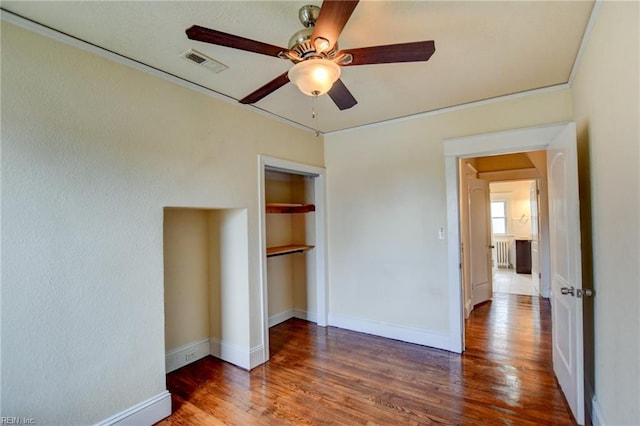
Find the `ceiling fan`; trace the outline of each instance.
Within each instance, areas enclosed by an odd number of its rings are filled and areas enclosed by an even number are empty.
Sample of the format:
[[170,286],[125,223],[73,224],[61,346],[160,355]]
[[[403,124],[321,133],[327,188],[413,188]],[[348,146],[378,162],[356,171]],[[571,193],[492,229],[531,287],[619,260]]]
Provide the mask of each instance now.
[[389,63],[427,61],[435,51],[434,41],[423,41],[350,49],[344,51],[338,50],[337,40],[359,1],[325,0],[320,7],[312,5],[303,6],[299,12],[299,18],[305,28],[295,33],[290,40],[288,49],[195,25],[185,30],[189,39],[290,60],[295,64],[292,68],[238,101],[244,104],[253,104],[291,81],[304,93],[310,96],[317,96],[327,93],[340,110],[345,110],[357,104],[356,100],[340,79],[341,67],[346,66]]

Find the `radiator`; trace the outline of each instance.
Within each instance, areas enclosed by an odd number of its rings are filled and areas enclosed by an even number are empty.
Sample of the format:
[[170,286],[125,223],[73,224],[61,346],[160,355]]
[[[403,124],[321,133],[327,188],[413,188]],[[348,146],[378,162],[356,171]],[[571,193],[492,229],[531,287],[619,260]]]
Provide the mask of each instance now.
[[495,242],[496,250],[496,259],[497,267],[502,268],[510,268],[510,240],[500,240]]

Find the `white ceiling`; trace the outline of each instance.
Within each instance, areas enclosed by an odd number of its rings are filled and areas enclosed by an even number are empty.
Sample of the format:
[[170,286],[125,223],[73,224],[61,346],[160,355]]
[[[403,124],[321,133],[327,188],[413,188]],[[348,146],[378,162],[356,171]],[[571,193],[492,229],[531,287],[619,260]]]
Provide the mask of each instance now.
[[[352,48],[434,39],[436,51],[428,62],[355,66],[343,68],[341,79],[359,102],[352,108],[340,112],[327,95],[318,99],[318,128],[324,133],[516,93],[567,83],[569,79],[593,6],[593,1],[361,1],[355,10],[339,39],[340,48],[347,51]],[[286,48],[292,34],[302,28],[297,16],[298,9],[306,3],[321,5],[321,1],[212,1],[190,2],[186,1],[70,2],[63,1],[43,2],[2,1],[2,9],[204,87],[235,100],[240,99],[290,68],[290,61],[190,40],[185,36],[185,29],[195,24]],[[288,84],[258,102],[254,107],[310,128],[316,127],[311,115],[312,99],[304,95],[292,84]],[[217,74],[184,60],[179,56],[191,47],[227,65],[228,69]]]

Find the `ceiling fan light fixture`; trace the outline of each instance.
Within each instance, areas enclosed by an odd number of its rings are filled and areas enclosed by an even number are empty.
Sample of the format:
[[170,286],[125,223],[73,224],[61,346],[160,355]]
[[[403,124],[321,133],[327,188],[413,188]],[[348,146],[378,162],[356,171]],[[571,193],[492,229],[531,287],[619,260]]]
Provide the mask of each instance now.
[[328,92],[336,81],[339,79],[341,72],[340,66],[329,60],[318,58],[313,58],[295,64],[288,72],[288,78],[293,83],[305,94],[309,96],[319,96]]

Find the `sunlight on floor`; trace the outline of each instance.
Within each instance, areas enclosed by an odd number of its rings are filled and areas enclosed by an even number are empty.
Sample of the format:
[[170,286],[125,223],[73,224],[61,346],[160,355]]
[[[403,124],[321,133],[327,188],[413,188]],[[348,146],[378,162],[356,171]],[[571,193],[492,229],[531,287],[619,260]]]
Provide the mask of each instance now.
[[518,274],[512,269],[495,268],[493,271],[493,288],[494,292],[536,296],[538,295],[532,283],[531,274]]

